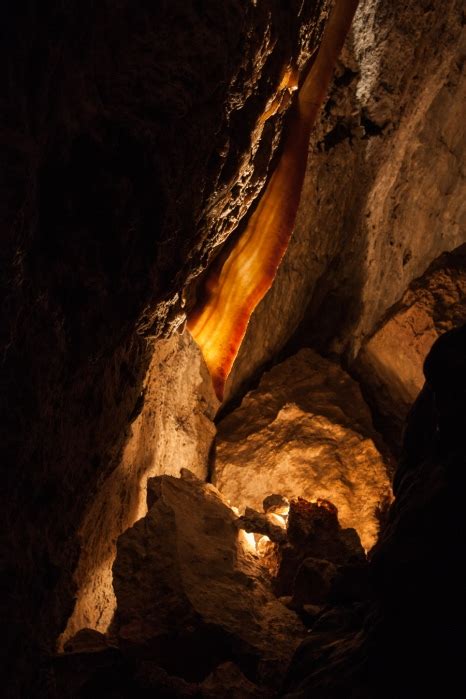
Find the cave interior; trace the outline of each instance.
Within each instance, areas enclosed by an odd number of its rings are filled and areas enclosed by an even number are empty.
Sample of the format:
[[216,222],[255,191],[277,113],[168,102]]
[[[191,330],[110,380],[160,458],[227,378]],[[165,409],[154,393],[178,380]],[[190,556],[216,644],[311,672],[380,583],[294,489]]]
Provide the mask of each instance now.
[[10,699],[127,699],[135,697],[382,699],[464,695],[466,398],[466,22],[463,0],[358,0],[178,0],[101,2],[5,2],[2,26],[1,198],[2,206],[2,491],[2,694]]

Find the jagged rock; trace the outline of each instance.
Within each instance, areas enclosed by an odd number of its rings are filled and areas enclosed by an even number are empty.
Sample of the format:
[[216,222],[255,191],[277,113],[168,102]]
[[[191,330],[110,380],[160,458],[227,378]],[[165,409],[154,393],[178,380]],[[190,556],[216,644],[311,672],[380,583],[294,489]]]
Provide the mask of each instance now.
[[279,543],[284,543],[287,538],[285,528],[274,522],[271,515],[260,513],[250,508],[246,508],[245,514],[236,520],[237,527],[246,531],[264,535],[270,538],[272,542]]
[[86,652],[101,651],[105,649],[109,646],[107,639],[105,635],[93,629],[87,628],[81,629],[63,645],[65,652]]
[[301,616],[306,624],[307,625],[313,625],[318,618],[322,613],[325,608],[324,606],[305,603],[300,611]]
[[380,423],[395,445],[399,448],[402,436],[402,428],[408,411],[424,384],[423,363],[434,342],[441,334],[466,322],[466,244],[453,251],[440,256],[421,277],[413,282],[397,304],[388,310],[383,322],[363,346],[355,363],[354,368],[379,416]]
[[296,498],[291,500],[287,526],[288,538],[291,546],[296,550],[305,554],[341,564],[365,563],[365,555],[359,538],[355,529],[343,529],[338,520],[338,512],[336,507],[328,501],[320,499],[315,503],[308,502],[302,498]]
[[308,345],[354,359],[363,338],[374,331],[386,312],[400,298],[412,280],[419,276],[438,255],[465,242],[464,218],[466,133],[463,124],[466,83],[464,71],[464,3],[460,0],[446,0],[442,3],[417,2],[408,4],[402,0],[361,0],[328,100],[313,135],[308,160],[306,180],[293,236],[272,288],[254,313],[229,382],[233,393],[281,350],[295,331],[296,347]]
[[[363,699],[423,696],[461,696],[465,693],[464,660],[464,575],[459,567],[464,561],[466,522],[464,500],[466,473],[464,438],[466,423],[466,325],[440,337],[433,346],[425,363],[427,387],[410,412],[401,460],[401,472],[397,479],[396,495],[388,522],[374,551],[370,565],[375,595],[371,604],[334,607],[321,616],[313,628],[313,633],[302,643],[294,657],[285,685],[284,696],[294,699],[306,699],[310,696],[324,696],[330,699],[351,696]],[[439,609],[432,610],[432,600],[440,601]]]
[[281,515],[288,514],[289,508],[289,500],[285,497],[279,494],[273,494],[266,497],[263,501],[263,508],[266,513],[272,512]]
[[156,344],[144,383],[141,410],[132,422],[130,435],[118,465],[96,494],[81,529],[82,548],[75,578],[79,589],[73,613],[61,638],[61,644],[85,625],[103,632],[107,630],[114,614],[116,601],[113,592],[111,567],[116,554],[116,541],[118,536],[146,513],[145,486],[148,478],[161,474],[178,475],[189,468],[194,476],[206,479],[208,456],[215,434],[213,419],[218,406],[206,365],[199,349],[187,332],[161,341]]
[[151,507],[147,515],[119,538],[117,546],[118,553],[113,568],[115,592],[118,604],[114,630],[124,648],[144,644],[157,649],[160,657],[155,661],[170,672],[189,680],[198,680],[220,662],[231,659],[243,669],[253,667],[263,681],[273,683],[284,672],[291,654],[306,631],[295,614],[280,604],[271,591],[269,574],[248,538],[236,525],[237,517],[214,486],[197,481],[164,476],[149,481]]
[[[192,697],[201,697],[199,686],[195,683],[187,682],[181,678],[171,675],[162,668],[158,666],[149,660],[143,660],[136,663],[136,670],[134,676],[134,689],[151,690],[158,693],[153,696],[161,696],[168,699],[182,699]],[[144,657],[143,651],[140,656]]]
[[174,699],[202,696],[198,683],[186,681],[167,672],[148,657],[147,649],[143,647],[133,649],[132,655],[127,655],[120,649],[113,647],[98,652],[86,650],[58,655],[54,659],[54,692],[47,695],[63,699],[87,699],[95,697],[112,697],[112,699],[126,699],[149,696]]
[[142,383],[151,356],[147,338],[171,334],[182,322],[185,311],[183,289],[205,268],[215,248],[239,225],[265,184],[287,114],[280,110],[263,125],[262,117],[276,93],[284,66],[303,66],[318,43],[329,2],[257,0],[135,2],[124,0],[110,4],[29,0],[23,9],[15,0],[6,0],[2,17],[1,65],[8,77],[2,80],[1,158],[2,304],[2,462],[6,465],[1,494],[8,573],[2,613],[8,633],[12,695],[33,696],[43,647],[52,649],[71,612],[76,587],[74,575],[80,548],[83,520],[100,486],[117,464],[131,425],[140,408]]
[[337,510],[332,504],[326,501],[311,503],[301,498],[291,500],[287,526],[288,543],[279,549],[280,562],[275,585],[276,592],[280,595],[292,594],[295,602],[295,586],[303,562],[307,559],[321,562],[314,565],[315,574],[312,588],[306,598],[302,583],[306,573],[304,569],[296,593],[297,606],[307,603],[328,601],[333,583],[337,576],[337,566],[364,566],[366,562],[365,554],[356,531],[352,529],[343,529],[338,522]]
[[293,584],[293,608],[302,607],[306,604],[322,604],[328,602],[332,595],[332,591],[338,572],[337,566],[329,561],[320,559],[307,557],[302,562],[296,574]]
[[220,664],[202,683],[200,689],[202,699],[218,699],[220,696],[223,699],[266,699],[272,696],[271,692],[267,689],[261,688],[249,681],[235,664],[231,662]]
[[338,604],[367,600],[371,592],[369,584],[367,565],[339,566],[325,560],[307,557],[301,564],[296,574],[293,584],[292,609],[303,609],[309,605],[317,605],[325,603]]
[[299,496],[311,500],[322,498],[331,500],[337,506],[342,526],[357,529],[366,550],[375,543],[378,527],[376,511],[391,494],[385,462],[375,444],[379,439],[372,427],[370,413],[362,398],[357,384],[337,365],[320,357],[313,350],[306,349],[277,366],[263,376],[258,389],[248,393],[240,406],[219,423],[216,456],[213,481],[234,506],[259,508],[264,498],[271,493],[280,493],[288,498]]

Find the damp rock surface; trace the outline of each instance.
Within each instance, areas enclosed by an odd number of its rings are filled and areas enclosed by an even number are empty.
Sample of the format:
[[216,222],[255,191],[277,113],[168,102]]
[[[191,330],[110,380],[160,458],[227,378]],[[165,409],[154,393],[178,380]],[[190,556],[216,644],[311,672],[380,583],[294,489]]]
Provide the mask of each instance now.
[[275,492],[290,498],[301,497],[311,500],[321,498],[330,500],[337,507],[342,526],[357,529],[366,550],[375,543],[378,529],[377,511],[391,495],[386,463],[376,445],[378,437],[372,427],[370,415],[356,383],[337,365],[306,349],[275,367],[264,375],[257,389],[247,394],[240,406],[219,423],[213,481],[234,506],[259,508],[265,497]]

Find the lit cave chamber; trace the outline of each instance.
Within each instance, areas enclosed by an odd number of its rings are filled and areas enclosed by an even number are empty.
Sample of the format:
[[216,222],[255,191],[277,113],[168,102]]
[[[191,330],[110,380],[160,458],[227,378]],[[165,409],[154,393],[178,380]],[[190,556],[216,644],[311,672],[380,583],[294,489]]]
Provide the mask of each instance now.
[[464,695],[466,422],[466,29],[462,0],[416,0],[202,0],[18,3],[7,0],[3,23],[2,196],[2,596],[2,695],[12,699],[127,699],[135,697],[382,699]]

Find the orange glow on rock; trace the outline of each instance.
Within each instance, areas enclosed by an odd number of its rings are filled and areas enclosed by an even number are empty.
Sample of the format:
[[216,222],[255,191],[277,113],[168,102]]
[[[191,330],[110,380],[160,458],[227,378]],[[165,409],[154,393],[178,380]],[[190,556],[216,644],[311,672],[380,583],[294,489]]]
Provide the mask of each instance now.
[[[359,0],[337,0],[326,25],[320,47],[303,84],[299,91],[296,108],[291,113],[281,157],[256,209],[252,215],[245,231],[228,254],[220,254],[209,270],[197,304],[188,318],[188,328],[202,351],[211,375],[216,394],[222,401],[225,384],[245,334],[251,314],[270,288],[287,247],[293,229],[305,173],[310,134],[331,79],[335,65],[354,15]],[[286,68],[275,98],[266,108],[262,121],[273,115],[280,107],[284,96],[296,86],[296,79],[292,69]]]

